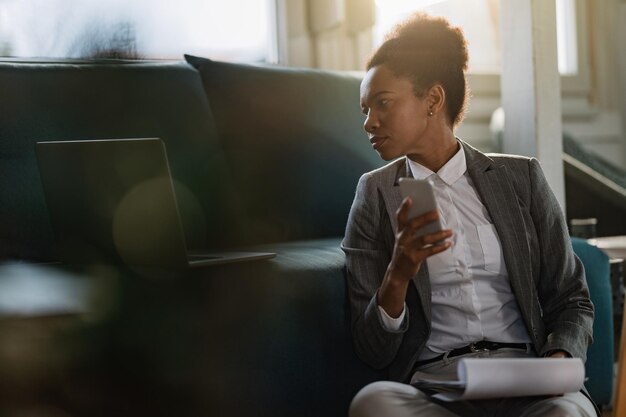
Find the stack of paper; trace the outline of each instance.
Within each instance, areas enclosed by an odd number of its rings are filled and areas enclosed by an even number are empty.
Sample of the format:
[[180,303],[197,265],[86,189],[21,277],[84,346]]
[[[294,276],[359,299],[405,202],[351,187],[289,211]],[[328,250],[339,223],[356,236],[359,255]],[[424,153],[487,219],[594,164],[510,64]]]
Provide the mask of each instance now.
[[439,392],[433,397],[448,401],[525,396],[554,395],[580,391],[583,386],[585,378],[585,371],[582,359],[557,358],[467,358],[459,360],[456,376],[444,376],[419,372],[414,375],[412,385],[419,389],[430,389]]

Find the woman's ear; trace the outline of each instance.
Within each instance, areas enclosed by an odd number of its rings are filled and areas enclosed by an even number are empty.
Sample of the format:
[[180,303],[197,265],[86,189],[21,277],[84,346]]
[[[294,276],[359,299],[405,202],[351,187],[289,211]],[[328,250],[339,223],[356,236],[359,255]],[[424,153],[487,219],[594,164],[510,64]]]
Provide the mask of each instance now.
[[446,98],[445,95],[445,91],[440,84],[436,84],[430,88],[427,93],[427,100],[429,108],[429,112],[436,114],[444,111]]

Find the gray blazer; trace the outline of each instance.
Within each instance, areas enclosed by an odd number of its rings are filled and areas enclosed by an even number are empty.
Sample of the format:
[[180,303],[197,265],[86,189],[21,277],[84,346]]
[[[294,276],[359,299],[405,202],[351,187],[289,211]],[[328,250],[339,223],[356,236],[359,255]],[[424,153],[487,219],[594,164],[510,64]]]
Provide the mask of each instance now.
[[[587,348],[592,339],[593,306],[590,300],[582,265],[573,252],[562,210],[551,190],[536,159],[509,155],[486,155],[461,141],[466,156],[468,172],[482,201],[489,213],[499,235],[510,282],[530,337],[538,354],[542,355],[552,350],[562,350],[585,361]],[[426,263],[422,267],[406,293],[407,315],[400,329],[394,332],[385,330],[378,310],[376,294],[392,256],[396,223],[395,213],[402,201],[397,179],[411,175],[405,158],[401,158],[381,168],[365,174],[360,178],[349,217],[342,247],[346,255],[347,286],[351,309],[353,338],[357,355],[372,367],[380,369],[388,367],[390,380],[406,382],[429,336],[431,327],[431,289]]]

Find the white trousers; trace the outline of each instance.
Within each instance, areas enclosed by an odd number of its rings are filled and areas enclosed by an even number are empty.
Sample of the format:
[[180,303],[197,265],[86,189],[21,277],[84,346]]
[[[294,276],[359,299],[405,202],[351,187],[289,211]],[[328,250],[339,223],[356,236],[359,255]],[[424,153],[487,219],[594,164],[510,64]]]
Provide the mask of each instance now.
[[[596,417],[596,411],[590,400],[582,393],[569,393],[561,396],[549,397],[527,397],[449,402],[434,400],[424,393],[410,385],[388,381],[379,381],[368,385],[359,391],[352,401],[349,413],[350,417],[480,417],[484,416],[503,417]],[[456,374],[457,363],[461,358],[474,357],[535,357],[535,354],[512,349],[501,349],[496,351],[473,353],[452,358],[445,358],[440,361],[425,365],[418,369],[418,373]]]

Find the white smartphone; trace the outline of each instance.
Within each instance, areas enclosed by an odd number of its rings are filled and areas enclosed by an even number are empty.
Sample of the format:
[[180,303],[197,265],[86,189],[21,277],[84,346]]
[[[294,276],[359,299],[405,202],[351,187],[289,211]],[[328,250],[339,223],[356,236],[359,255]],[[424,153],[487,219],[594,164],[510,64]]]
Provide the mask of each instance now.
[[[408,219],[410,220],[433,210],[438,210],[437,204],[432,184],[427,180],[422,180],[410,178],[399,178],[399,185],[403,199],[409,196],[413,202],[408,214]],[[443,230],[439,217],[435,221],[428,223],[418,230],[417,235],[418,237]]]

